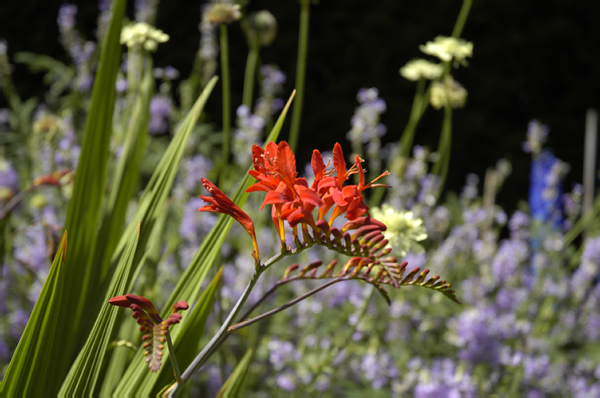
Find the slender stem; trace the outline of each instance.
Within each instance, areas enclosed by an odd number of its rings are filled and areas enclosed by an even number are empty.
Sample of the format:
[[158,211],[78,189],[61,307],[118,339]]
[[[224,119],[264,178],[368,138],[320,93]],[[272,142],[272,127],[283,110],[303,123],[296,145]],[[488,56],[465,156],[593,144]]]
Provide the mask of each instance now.
[[472,3],[472,0],[463,0],[463,4],[460,11],[456,22],[452,32],[452,37],[458,38],[461,34],[469,14]]
[[252,43],[249,51],[246,66],[244,82],[243,97],[243,104],[247,106],[250,110],[252,106],[253,91],[256,69],[258,61],[259,53],[259,44]]
[[432,172],[435,174],[440,176],[440,185],[439,185],[436,197],[439,198],[443,189],[448,172],[451,152],[452,117],[452,107],[448,104],[444,104],[444,117],[438,152],[440,157],[434,166]]
[[600,196],[598,196],[593,207],[583,214],[577,222],[573,226],[565,235],[563,242],[564,247],[566,247],[589,225],[600,213]]
[[254,274],[246,288],[223,324],[216,334],[192,362],[184,372],[181,377],[186,380],[190,377],[192,373],[199,369],[206,361],[208,358],[207,354],[212,350],[213,346],[217,344],[224,336],[227,332],[227,330],[232,323],[234,319],[238,314],[241,308],[246,301],[251,291],[257,282],[264,269],[260,267]]
[[169,355],[174,372],[176,380],[178,384],[183,384],[183,382],[180,370],[175,354],[175,350],[173,346],[170,333],[167,333],[166,337],[167,337],[168,348],[169,350]]
[[401,150],[400,155],[405,158],[409,157],[416,128],[427,106],[423,106],[425,88],[426,80],[421,78],[418,82],[409,120],[400,140]]
[[230,81],[229,66],[228,41],[227,26],[221,23],[220,28],[221,63],[222,83],[223,111],[223,161],[226,165],[228,162],[230,150],[230,120],[231,116]]
[[7,204],[4,208],[0,209],[0,219],[2,219],[6,217],[20,202],[25,196],[27,193],[33,190],[33,186],[31,184],[30,186],[22,190],[15,195]]
[[260,315],[254,318],[239,323],[229,327],[228,331],[233,332],[244,327],[248,326],[261,320],[284,310],[313,295],[322,290],[336,283],[343,281],[345,279],[336,278],[314,289],[279,307],[267,312]]
[[294,152],[297,145],[300,126],[303,102],[305,83],[306,65],[309,31],[310,5],[310,0],[302,0],[301,4],[300,21],[299,41],[296,74],[296,87],[297,92],[292,115],[289,140],[289,145]]

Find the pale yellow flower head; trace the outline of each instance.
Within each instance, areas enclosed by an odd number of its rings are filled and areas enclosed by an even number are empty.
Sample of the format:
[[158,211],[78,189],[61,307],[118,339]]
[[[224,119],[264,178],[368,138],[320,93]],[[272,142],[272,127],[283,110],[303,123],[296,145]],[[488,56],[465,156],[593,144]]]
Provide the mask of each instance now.
[[430,95],[430,104],[436,109],[440,109],[448,103],[453,108],[460,108],[465,106],[467,95],[467,90],[459,83],[454,80],[451,76],[447,76],[443,82],[436,82],[432,83]]
[[400,69],[400,73],[405,79],[413,81],[417,81],[421,79],[426,79],[433,80],[438,78],[442,75],[443,71],[443,65],[433,63],[429,61],[422,59],[413,59]]
[[394,249],[397,256],[404,256],[408,251],[417,253],[425,251],[419,243],[427,238],[427,232],[423,224],[423,220],[415,217],[412,211],[397,210],[387,204],[383,204],[381,208],[372,208],[370,212],[373,218],[384,221],[388,229],[384,233],[385,238],[388,239],[389,243]]
[[472,57],[473,51],[473,43],[459,38],[441,36],[437,36],[434,41],[430,41],[425,44],[420,46],[420,50],[426,54],[435,56],[443,61],[450,61],[453,59],[464,65],[466,57]]
[[39,134],[47,134],[52,136],[62,130],[62,124],[61,119],[54,115],[46,113],[42,116],[34,123],[33,128],[34,133]]
[[144,22],[132,24],[123,27],[121,34],[120,42],[130,48],[141,46],[148,51],[152,52],[156,50],[159,43],[163,43],[169,41],[169,36],[159,29],[157,29]]
[[228,24],[235,21],[240,19],[242,15],[240,10],[242,6],[233,4],[223,3],[217,3],[213,4],[208,12],[208,19],[210,23],[217,24]]

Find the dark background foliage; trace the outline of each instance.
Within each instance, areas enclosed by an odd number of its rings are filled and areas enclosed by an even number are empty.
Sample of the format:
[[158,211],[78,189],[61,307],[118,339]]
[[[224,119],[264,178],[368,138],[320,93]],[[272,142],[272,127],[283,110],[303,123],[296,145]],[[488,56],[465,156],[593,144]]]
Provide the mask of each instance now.
[[[467,107],[455,112],[452,156],[448,187],[459,191],[467,173],[475,173],[482,177],[487,167],[493,167],[499,158],[506,157],[513,163],[513,173],[499,197],[499,202],[509,209],[527,195],[530,156],[520,150],[529,121],[535,117],[551,127],[548,146],[572,167],[565,188],[570,189],[571,183],[582,179],[583,136],[586,109],[598,106],[600,87],[600,1],[530,1],[508,0],[487,1],[475,0],[462,37],[474,42],[474,56],[467,67],[455,71],[455,77],[469,92]],[[411,59],[422,55],[417,47],[440,34],[449,36],[462,1],[433,0],[414,2],[391,0],[323,0],[312,6],[306,92],[300,140],[299,164],[307,161],[313,148],[328,149],[337,141],[344,141],[356,103],[355,94],[360,87],[377,87],[389,107],[381,120],[388,128],[385,142],[397,141],[407,121],[415,86],[399,76],[398,69]],[[63,0],[40,1],[25,0],[17,2],[2,2],[0,9],[0,37],[9,41],[9,55],[22,51],[46,54],[68,61],[57,39],[56,15]],[[174,65],[185,77],[189,73],[199,41],[199,1],[170,0],[161,2],[156,25],[171,36],[171,41],[160,46],[156,56],[156,66]],[[279,21],[279,34],[273,45],[262,52],[262,62],[276,64],[287,73],[286,96],[292,91],[295,72],[299,10],[298,2],[290,0],[255,0],[248,5],[250,11],[269,9]],[[240,104],[246,52],[245,40],[238,25],[230,28],[233,105]],[[415,143],[436,147],[441,124],[441,113],[429,108],[418,130]],[[42,95],[41,77],[17,65],[15,71],[16,84],[23,98]],[[95,28],[97,9],[95,2],[73,1],[79,6],[78,29],[91,39]],[[220,101],[217,93],[208,110],[218,124],[220,116]]]

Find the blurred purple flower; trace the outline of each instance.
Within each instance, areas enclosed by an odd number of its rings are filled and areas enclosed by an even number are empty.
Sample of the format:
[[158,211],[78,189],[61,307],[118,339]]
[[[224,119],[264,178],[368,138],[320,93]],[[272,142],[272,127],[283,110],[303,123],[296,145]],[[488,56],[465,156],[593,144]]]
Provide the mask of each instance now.
[[172,106],[171,98],[160,94],[158,94],[153,96],[150,105],[150,110],[149,133],[154,135],[167,133],[169,128],[168,118],[170,114]]

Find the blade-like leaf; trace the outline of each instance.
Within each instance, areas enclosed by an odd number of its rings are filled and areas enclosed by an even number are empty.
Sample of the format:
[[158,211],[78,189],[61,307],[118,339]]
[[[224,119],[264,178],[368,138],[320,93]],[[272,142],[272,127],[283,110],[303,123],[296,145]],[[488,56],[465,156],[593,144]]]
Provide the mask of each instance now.
[[[67,397],[78,396],[90,396],[97,395],[98,382],[106,361],[106,351],[111,340],[115,337],[120,327],[116,323],[119,313],[119,308],[109,305],[108,301],[113,297],[127,294],[132,274],[132,265],[138,241],[137,233],[131,240],[114,274],[107,293],[102,301],[103,305],[90,334],[85,344],[77,357],[66,378],[59,392],[59,396]],[[138,232],[140,226],[138,222]]]
[[[195,302],[198,298],[202,283],[217,256],[234,221],[231,217],[220,215],[216,223],[202,243],[171,295],[165,306],[163,316],[168,313],[168,309],[178,300],[184,300],[190,303]],[[143,377],[147,371],[144,364],[134,360],[128,368],[116,390],[114,395],[125,396],[137,395],[138,389],[142,388]],[[238,206],[242,206],[248,195],[244,190],[251,184],[251,176],[246,174],[231,198]],[[294,91],[288,101],[265,143],[276,140],[280,132],[289,108],[294,97]]]
[[46,392],[49,381],[45,375],[50,374],[55,361],[52,357],[52,349],[63,337],[57,334],[57,321],[60,308],[64,278],[67,243],[67,235],[65,231],[48,276],[7,370],[0,388],[0,395],[4,397],[23,396],[41,396]]
[[96,74],[89,111],[87,117],[80,158],[76,173],[72,196],[67,211],[66,229],[71,237],[65,272],[65,286],[57,331],[61,336],[61,342],[54,345],[52,370],[43,377],[52,385],[46,392],[47,395],[55,395],[68,371],[87,329],[85,321],[88,315],[85,311],[97,297],[95,287],[98,283],[99,269],[93,267],[92,262],[96,246],[96,241],[104,195],[113,110],[116,95],[115,86],[116,77],[121,61],[121,47],[120,42],[121,24],[125,10],[125,0],[115,0],[112,5],[112,17],[103,44],[98,73]]
[[249,349],[244,356],[238,364],[231,375],[226,381],[220,390],[217,396],[219,398],[233,398],[241,396],[242,389],[248,369],[252,359],[253,355],[253,349]]
[[99,267],[101,271],[100,280],[104,279],[108,271],[112,254],[118,243],[125,222],[126,212],[139,176],[139,166],[144,153],[148,129],[149,108],[154,86],[154,78],[152,74],[152,65],[151,58],[146,58],[140,90],[132,109],[128,124],[122,155],[119,159],[112,181],[109,198],[103,216],[101,229],[98,233],[98,239],[97,246],[105,248],[96,252],[94,267]]

